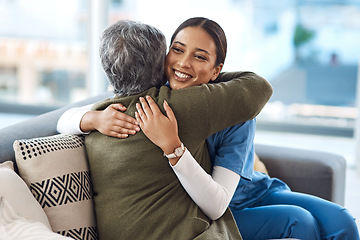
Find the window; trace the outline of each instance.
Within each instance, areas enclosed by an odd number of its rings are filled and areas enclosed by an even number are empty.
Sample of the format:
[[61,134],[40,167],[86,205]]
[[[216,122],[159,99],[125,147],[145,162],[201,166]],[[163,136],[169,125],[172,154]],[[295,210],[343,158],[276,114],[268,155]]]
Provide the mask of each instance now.
[[[360,17],[360,5],[351,4],[351,1],[298,1],[292,6],[284,8],[279,14],[284,16],[288,14],[292,18],[286,23],[290,25],[292,30],[287,34],[287,42],[292,41],[292,54],[292,59],[287,66],[273,74],[269,79],[274,87],[274,94],[270,102],[259,119],[259,128],[307,133],[312,133],[352,137],[354,133],[355,122],[358,114],[356,97],[358,66],[360,47],[357,42],[360,38],[360,22],[355,20]],[[274,62],[280,60],[275,53],[270,55]],[[284,26],[285,20],[280,18],[279,26]],[[279,47],[274,51],[283,52],[284,48]],[[285,30],[280,28],[280,34]],[[265,62],[270,62],[270,58]]]
[[1,26],[0,31],[0,53],[1,57],[0,64],[0,100],[3,104],[14,103],[30,105],[49,105],[58,106],[87,96],[86,90],[87,54],[87,7],[84,1],[62,1],[58,0],[52,1],[39,0],[33,1],[18,0],[16,1],[0,1],[1,10],[0,19]]
[[198,1],[184,0],[181,4],[188,7],[185,12],[182,8],[174,8],[170,1],[162,0],[114,0],[110,1],[58,0],[49,1],[43,0],[0,0],[0,112],[10,104],[44,106],[56,107],[88,97],[106,89],[107,84],[98,61],[98,40],[101,31],[106,25],[121,19],[134,19],[156,26],[164,32],[168,41],[176,27],[187,18],[195,16],[205,16],[218,22],[226,32],[228,40],[228,52],[223,71],[251,70],[268,79],[274,88],[273,96],[258,118],[258,128],[282,131],[305,131],[347,136],[352,136],[357,113],[356,100],[356,92],[360,47],[360,4],[356,1],[318,0],[314,1],[302,0],[280,0],[276,1],[258,0],[202,0]]

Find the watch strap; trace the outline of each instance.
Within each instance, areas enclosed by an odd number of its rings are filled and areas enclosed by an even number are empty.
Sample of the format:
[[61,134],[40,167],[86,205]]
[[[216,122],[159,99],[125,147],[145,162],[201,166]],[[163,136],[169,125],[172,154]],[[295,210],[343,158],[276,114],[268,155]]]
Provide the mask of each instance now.
[[[181,146],[176,148],[173,153],[166,155],[168,154],[163,153],[164,156],[170,159],[174,158],[179,157],[184,153],[185,149],[184,145],[181,141]],[[179,155],[175,153],[179,152]]]

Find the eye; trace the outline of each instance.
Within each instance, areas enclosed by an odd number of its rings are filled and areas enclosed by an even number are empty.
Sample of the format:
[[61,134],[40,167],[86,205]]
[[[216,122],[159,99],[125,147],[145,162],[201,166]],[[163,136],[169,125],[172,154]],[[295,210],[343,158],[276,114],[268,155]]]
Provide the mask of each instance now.
[[195,55],[195,59],[196,57],[197,59],[202,61],[206,61],[208,59],[204,56],[200,55]]
[[174,45],[171,49],[176,53],[180,53],[183,52],[181,49],[175,46]]

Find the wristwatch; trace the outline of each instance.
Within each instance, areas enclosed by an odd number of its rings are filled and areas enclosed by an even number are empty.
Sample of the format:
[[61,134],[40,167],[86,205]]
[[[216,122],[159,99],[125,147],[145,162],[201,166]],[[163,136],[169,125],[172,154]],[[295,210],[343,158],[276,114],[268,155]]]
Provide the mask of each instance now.
[[176,148],[175,148],[174,152],[168,155],[167,156],[164,152],[164,156],[170,159],[182,156],[183,152],[184,154],[185,148],[183,143],[181,143],[181,146]]

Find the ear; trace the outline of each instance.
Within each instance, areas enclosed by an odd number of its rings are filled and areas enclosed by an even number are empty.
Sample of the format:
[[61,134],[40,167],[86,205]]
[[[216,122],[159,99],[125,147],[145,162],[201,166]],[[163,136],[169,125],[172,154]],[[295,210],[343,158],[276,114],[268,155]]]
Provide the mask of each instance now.
[[221,63],[213,69],[213,74],[210,80],[211,81],[213,81],[217,78],[221,71],[223,67],[223,63]]

